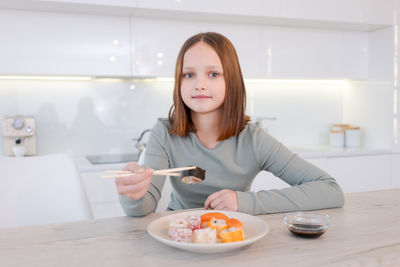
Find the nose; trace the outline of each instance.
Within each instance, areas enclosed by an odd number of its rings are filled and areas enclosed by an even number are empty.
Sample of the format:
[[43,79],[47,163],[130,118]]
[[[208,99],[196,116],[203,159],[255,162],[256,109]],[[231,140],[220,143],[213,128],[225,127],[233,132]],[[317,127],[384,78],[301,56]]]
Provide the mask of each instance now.
[[203,77],[199,75],[196,80],[195,83],[195,90],[205,90],[206,88],[206,79]]

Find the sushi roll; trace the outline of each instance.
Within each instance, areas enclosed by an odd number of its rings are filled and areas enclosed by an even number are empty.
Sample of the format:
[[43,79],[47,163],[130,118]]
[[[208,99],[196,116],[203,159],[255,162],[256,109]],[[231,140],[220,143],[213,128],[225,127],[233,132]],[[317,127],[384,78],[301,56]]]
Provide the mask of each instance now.
[[201,216],[201,228],[207,228],[208,226],[208,222],[214,219],[219,219],[224,220],[227,222],[229,218],[225,214],[218,212],[208,212],[210,213],[206,213],[202,215]]
[[187,220],[185,218],[181,217],[179,217],[172,219],[169,223],[169,229],[168,233],[171,238],[171,233],[172,229],[177,228],[187,228],[188,224]]
[[173,227],[170,232],[170,234],[171,240],[179,242],[184,242],[188,243],[192,242],[193,232],[191,229],[187,228],[177,227]]
[[209,221],[208,222],[208,228],[215,229],[217,232],[217,237],[220,237],[220,232],[225,229],[229,227],[224,219],[213,219]]
[[220,232],[220,236],[221,240],[222,243],[235,242],[244,240],[244,235],[242,227],[240,228],[230,227],[232,228],[225,229]]
[[187,228],[194,230],[199,229],[200,229],[201,221],[200,217],[198,216],[188,216],[186,220],[187,222]]
[[204,229],[197,229],[193,231],[193,240],[192,238],[193,243],[210,244],[217,243],[217,234],[215,229],[206,228]]
[[227,222],[228,228],[234,227],[237,228],[243,228],[243,223],[239,220],[235,218],[229,218],[229,220]]

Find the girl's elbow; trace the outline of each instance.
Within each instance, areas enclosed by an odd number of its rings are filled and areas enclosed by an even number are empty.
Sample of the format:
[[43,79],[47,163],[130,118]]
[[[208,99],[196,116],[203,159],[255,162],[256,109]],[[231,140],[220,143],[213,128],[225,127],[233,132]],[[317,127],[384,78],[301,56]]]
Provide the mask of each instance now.
[[338,203],[338,207],[343,207],[345,203],[345,199],[344,194],[341,188],[339,187],[338,186],[337,195]]
[[336,180],[334,184],[332,184],[332,185],[334,189],[333,192],[333,197],[335,205],[334,206],[338,208],[343,207],[345,203],[345,199],[343,190],[342,189],[337,183]]

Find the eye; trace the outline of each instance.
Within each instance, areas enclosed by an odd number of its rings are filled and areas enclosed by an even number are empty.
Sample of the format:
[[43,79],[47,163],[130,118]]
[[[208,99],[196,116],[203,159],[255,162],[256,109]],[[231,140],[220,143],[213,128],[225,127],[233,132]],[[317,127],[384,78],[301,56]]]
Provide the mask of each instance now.
[[219,73],[215,72],[210,72],[209,75],[209,77],[214,78],[216,78],[220,76]]
[[194,77],[194,74],[192,73],[185,73],[184,72],[183,77],[189,79]]

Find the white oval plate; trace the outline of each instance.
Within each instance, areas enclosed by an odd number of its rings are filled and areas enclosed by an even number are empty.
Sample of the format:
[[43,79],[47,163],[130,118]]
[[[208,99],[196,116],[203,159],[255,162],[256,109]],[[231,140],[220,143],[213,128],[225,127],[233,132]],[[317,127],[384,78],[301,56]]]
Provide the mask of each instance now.
[[[263,237],[268,233],[269,227],[267,223],[259,218],[244,213],[223,211],[211,210],[199,210],[197,211],[189,211],[170,215],[159,218],[149,224],[147,230],[151,236],[162,243],[172,247],[197,253],[216,253],[229,251],[250,245]],[[206,244],[189,243],[172,241],[168,235],[168,225],[171,220],[176,217],[185,217],[189,215],[201,216],[202,214],[211,212],[219,212],[223,213],[229,217],[235,218],[243,222],[245,236],[245,240],[237,242],[226,243]]]

